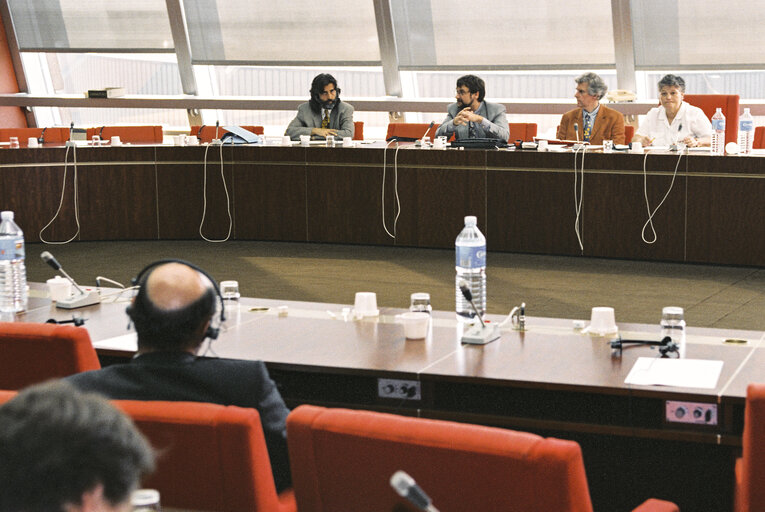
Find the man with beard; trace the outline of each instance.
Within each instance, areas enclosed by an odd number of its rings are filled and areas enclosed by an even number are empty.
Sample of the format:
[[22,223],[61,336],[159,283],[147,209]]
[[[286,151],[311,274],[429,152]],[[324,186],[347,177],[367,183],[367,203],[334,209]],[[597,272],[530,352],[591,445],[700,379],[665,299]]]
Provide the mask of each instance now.
[[485,91],[485,82],[480,78],[473,75],[464,75],[457,80],[456,97],[456,103],[449,105],[447,117],[441,124],[436,133],[436,137],[441,136],[450,137],[453,133],[456,139],[479,138],[488,138],[507,141],[509,137],[509,127],[506,117],[506,110],[504,105],[484,101]]
[[285,133],[293,140],[299,140],[301,135],[310,135],[312,139],[323,139],[330,135],[341,139],[345,137],[353,137],[354,131],[353,113],[354,109],[350,104],[341,102],[339,89],[335,78],[329,74],[319,74],[313,79],[310,91],[310,101],[299,106],[297,115],[289,124]]

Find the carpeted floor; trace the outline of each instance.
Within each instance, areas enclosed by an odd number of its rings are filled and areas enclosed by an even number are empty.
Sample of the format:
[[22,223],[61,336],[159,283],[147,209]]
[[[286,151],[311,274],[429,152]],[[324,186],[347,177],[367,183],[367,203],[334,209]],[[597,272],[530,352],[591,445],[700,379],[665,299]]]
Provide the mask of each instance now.
[[[451,310],[454,306],[454,251],[448,250],[273,242],[229,242],[217,244],[200,241],[142,241],[138,242],[78,242],[60,246],[27,243],[27,267],[29,281],[43,281],[53,276],[55,272],[40,260],[39,253],[48,250],[58,259],[68,273],[81,284],[94,284],[98,274],[126,284],[144,265],[161,258],[183,258],[205,268],[218,280],[238,279],[243,296],[351,304],[356,291],[374,291],[381,307],[407,307],[411,292],[430,292],[434,309]],[[506,314],[521,302],[527,303],[527,315],[587,319],[593,306],[611,306],[615,308],[617,322],[659,323],[662,306],[675,305],[685,307],[688,326],[695,326],[765,330],[765,269],[730,267],[497,253],[488,254],[488,313]]]

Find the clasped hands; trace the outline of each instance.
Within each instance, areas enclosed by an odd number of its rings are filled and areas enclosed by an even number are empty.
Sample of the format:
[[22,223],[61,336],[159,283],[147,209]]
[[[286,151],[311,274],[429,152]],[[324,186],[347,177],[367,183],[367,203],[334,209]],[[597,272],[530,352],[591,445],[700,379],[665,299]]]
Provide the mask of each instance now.
[[336,136],[337,134],[337,129],[325,128],[312,128],[311,133],[312,137],[314,135],[320,136],[325,138],[329,135]]
[[457,114],[453,121],[454,125],[458,126],[470,122],[479,123],[479,124],[483,121],[483,117],[474,113],[470,107],[466,107]]

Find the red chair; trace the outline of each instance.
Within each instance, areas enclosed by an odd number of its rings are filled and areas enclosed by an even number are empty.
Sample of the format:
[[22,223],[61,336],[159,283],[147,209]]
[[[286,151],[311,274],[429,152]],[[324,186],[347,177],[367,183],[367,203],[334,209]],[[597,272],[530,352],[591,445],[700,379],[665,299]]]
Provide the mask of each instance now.
[[66,127],[50,127],[48,128],[0,128],[0,142],[9,142],[10,137],[17,137],[21,147],[27,147],[29,137],[42,138],[44,143],[51,143],[64,144],[69,138],[70,129]]
[[737,142],[739,115],[739,95],[697,94],[685,94],[683,100],[694,106],[701,108],[709,119],[713,116],[717,108],[721,108],[726,120],[726,142]]
[[635,127],[631,125],[625,125],[625,144],[629,144],[632,140],[634,136],[635,131]]
[[277,495],[259,415],[256,410],[207,403],[113,400],[113,404],[129,415],[158,452],[157,470],[142,483],[145,487],[159,489],[163,506],[173,508],[227,512],[290,512],[296,510],[294,495],[291,489]]
[[163,131],[162,126],[101,126],[103,127],[88,128],[86,132],[87,139],[91,140],[94,135],[98,135],[104,142],[110,140],[112,136],[119,136],[121,142],[126,143],[153,144],[151,143],[161,144],[163,141]]
[[521,140],[525,142],[531,142],[537,134],[537,123],[508,123],[510,136],[509,137],[508,142],[512,141]]
[[759,126],[755,128],[753,144],[754,149],[765,149],[765,126]]
[[99,361],[87,330],[79,327],[52,324],[20,323],[0,323],[0,385],[0,389],[15,390],[50,379],[68,376],[76,373],[100,368]]
[[[472,510],[499,511],[591,512],[592,508],[580,446],[574,442],[497,428],[363,411],[357,411],[302,405],[292,411],[287,420],[289,448],[295,494],[300,512],[326,512],[342,510],[367,511],[397,510],[402,500],[389,485],[389,478],[399,469],[408,472],[431,497],[435,506],[443,512]],[[647,511],[678,511],[674,504],[650,499],[636,510]]]
[[736,461],[735,470],[735,512],[765,512],[765,384],[750,384],[747,389],[747,394],[742,442],[742,457]]
[[429,130],[430,123],[389,123],[386,135],[386,140],[394,136],[416,139],[420,139],[424,136],[428,136],[432,140],[434,139],[436,131],[440,125],[435,123]]
[[[192,125],[190,131],[190,135],[197,136],[202,143],[208,143],[216,138],[216,126],[212,125],[205,125],[201,126],[197,125]],[[264,126],[243,125],[240,127],[257,135],[264,135]],[[222,126],[217,129],[218,133],[218,138],[222,137],[226,132]]]
[[9,401],[15,397],[17,393],[16,391],[12,391],[0,390],[0,405],[1,405]]
[[362,121],[354,121],[354,135],[353,140],[364,140],[363,132],[364,126],[364,122]]

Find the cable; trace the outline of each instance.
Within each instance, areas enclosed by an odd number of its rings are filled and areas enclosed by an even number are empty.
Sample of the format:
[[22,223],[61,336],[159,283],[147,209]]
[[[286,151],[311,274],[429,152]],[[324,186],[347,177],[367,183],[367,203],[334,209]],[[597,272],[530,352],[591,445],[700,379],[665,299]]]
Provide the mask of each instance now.
[[227,209],[227,213],[229,221],[228,233],[224,239],[208,239],[203,233],[203,226],[206,218],[207,200],[207,154],[212,144],[208,144],[206,147],[204,157],[203,186],[203,210],[202,217],[199,228],[199,233],[202,239],[209,242],[216,243],[225,242],[229,240],[232,230],[233,222],[231,214],[230,199],[224,174],[223,153],[223,145],[221,142],[220,147],[220,172],[226,197]]
[[[71,145],[67,144],[65,153],[63,182],[61,196],[58,208],[52,219],[39,231],[39,238],[43,243],[53,245],[64,245],[76,239],[80,232],[78,197],[78,178],[76,152],[76,146],[73,142]],[[43,233],[56,219],[61,211],[65,194],[68,163],[68,155],[70,146],[73,148],[73,194],[75,220],[77,229],[74,235],[69,239],[65,241],[51,241],[45,240]]]
[[[580,224],[581,222],[581,213],[583,201],[584,164],[584,162],[586,151],[586,145],[582,143],[581,147],[575,149],[574,156],[574,173],[575,177],[574,186],[575,211],[576,215],[575,220],[575,231],[580,249],[584,253]],[[579,191],[577,191],[577,176],[578,172],[576,163],[577,159],[577,155],[580,149],[582,150],[581,173],[581,179],[579,185]]]
[[390,145],[398,140],[391,140],[386,145],[383,153],[384,155],[382,181],[382,192],[381,196],[382,208],[382,222],[384,230],[389,236],[395,240],[396,236],[396,225],[401,211],[400,202],[397,185],[398,172],[397,167],[397,158],[400,147],[397,143],[394,155],[394,187],[396,202],[396,214],[394,217],[393,234],[388,230],[385,219],[385,188],[387,164],[387,151]]
[[[652,212],[650,207],[647,190],[647,159],[649,152],[647,151],[644,158],[643,167],[644,195],[648,214],[648,218],[641,231],[641,237],[643,242],[647,244],[654,244],[657,240],[657,235],[653,223],[653,218],[665,201],[672,190],[679,167],[680,162],[683,156],[682,152],[678,155],[678,159],[673,173],[671,182],[666,192],[660,202]],[[646,229],[649,225],[653,234],[653,240],[649,241],[646,237]]]

